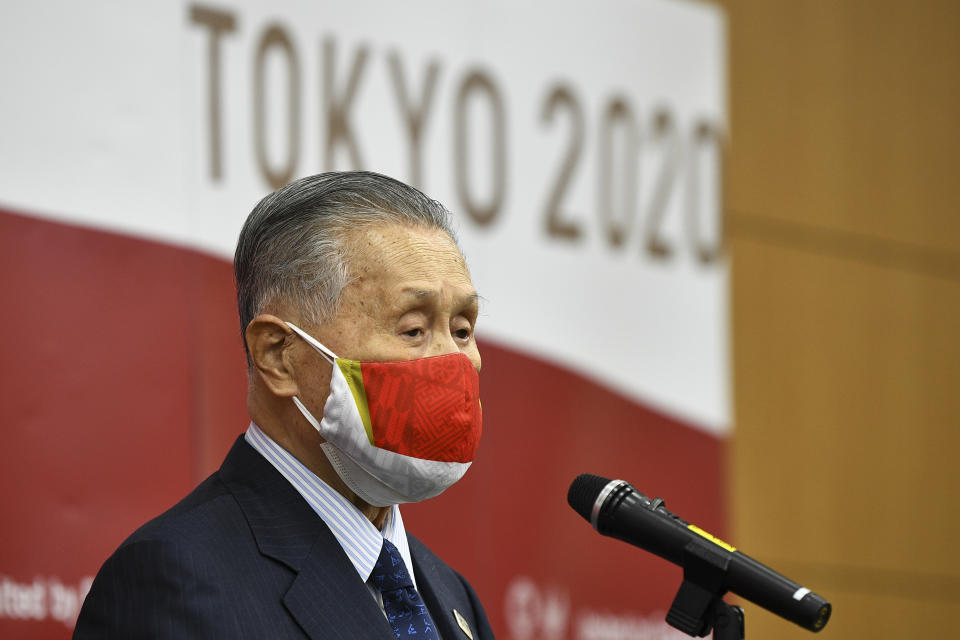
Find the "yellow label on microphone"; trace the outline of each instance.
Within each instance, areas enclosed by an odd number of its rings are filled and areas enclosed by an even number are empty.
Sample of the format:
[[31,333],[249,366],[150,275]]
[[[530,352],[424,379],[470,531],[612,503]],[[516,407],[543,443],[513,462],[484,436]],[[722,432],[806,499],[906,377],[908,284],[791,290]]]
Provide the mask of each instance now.
[[688,529],[712,542],[730,552],[736,551],[736,548],[694,525],[688,525]]

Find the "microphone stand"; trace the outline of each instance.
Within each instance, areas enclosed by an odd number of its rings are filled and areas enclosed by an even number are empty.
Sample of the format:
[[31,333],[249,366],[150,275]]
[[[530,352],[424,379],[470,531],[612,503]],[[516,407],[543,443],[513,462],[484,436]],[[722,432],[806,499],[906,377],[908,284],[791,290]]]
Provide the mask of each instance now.
[[705,541],[691,541],[684,549],[682,556],[683,580],[667,615],[667,623],[690,636],[703,637],[713,630],[713,640],[744,640],[745,626],[743,608],[729,605],[721,599],[727,590],[723,585],[730,562],[729,556],[714,549],[715,545]]

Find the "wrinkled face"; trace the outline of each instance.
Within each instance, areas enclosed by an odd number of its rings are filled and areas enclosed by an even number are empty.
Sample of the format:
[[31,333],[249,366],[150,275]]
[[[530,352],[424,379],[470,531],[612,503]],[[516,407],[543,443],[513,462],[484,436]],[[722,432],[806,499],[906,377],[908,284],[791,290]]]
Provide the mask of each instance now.
[[[339,356],[353,360],[381,361],[402,360],[460,352],[466,354],[479,372],[481,360],[473,334],[478,312],[478,299],[463,258],[454,243],[443,231],[389,224],[359,229],[349,237],[350,253],[348,257],[350,280],[342,292],[337,313],[323,324],[302,327]],[[308,380],[298,374],[298,383],[309,392],[302,394],[310,409],[319,417],[329,389],[330,365],[313,349],[301,341],[296,357],[299,362],[298,371],[309,370]]]

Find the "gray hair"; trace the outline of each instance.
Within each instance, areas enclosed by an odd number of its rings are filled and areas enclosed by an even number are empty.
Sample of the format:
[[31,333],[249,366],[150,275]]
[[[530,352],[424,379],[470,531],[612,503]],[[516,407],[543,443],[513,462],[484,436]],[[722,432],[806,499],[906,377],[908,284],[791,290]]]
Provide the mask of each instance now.
[[335,313],[342,291],[349,281],[347,233],[360,227],[391,223],[438,229],[445,232],[456,242],[450,223],[450,213],[443,205],[414,188],[392,178],[373,172],[352,171],[323,173],[297,180],[263,198],[250,213],[240,233],[234,259],[241,337],[250,323],[271,300],[282,299],[295,305],[307,321],[318,325]]

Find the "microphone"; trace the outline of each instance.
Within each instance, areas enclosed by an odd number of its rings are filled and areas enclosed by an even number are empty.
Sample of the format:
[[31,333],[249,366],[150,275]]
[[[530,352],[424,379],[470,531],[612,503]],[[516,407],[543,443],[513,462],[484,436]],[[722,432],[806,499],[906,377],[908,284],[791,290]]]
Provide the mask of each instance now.
[[688,523],[668,511],[660,498],[650,499],[623,480],[613,480],[590,474],[582,474],[573,481],[568,492],[568,503],[600,533],[642,548],[682,567],[690,556],[705,557],[704,553],[718,558],[725,567],[718,596],[727,591],[733,592],[773,613],[812,631],[818,631],[826,625],[831,613],[831,604],[820,596],[779,574],[694,525]]

